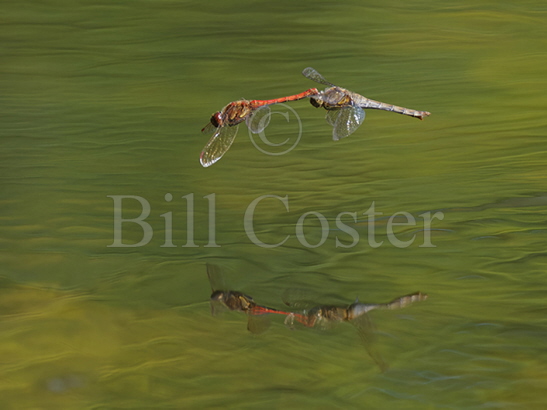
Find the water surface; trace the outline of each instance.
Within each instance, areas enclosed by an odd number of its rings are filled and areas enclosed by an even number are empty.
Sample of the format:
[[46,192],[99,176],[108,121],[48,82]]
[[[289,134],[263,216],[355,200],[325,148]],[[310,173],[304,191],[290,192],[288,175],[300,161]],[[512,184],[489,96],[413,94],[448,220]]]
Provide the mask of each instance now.
[[[540,2],[343,2],[210,3],[45,1],[2,5],[2,62],[0,66],[2,247],[1,262],[0,400],[3,408],[438,408],[545,407],[545,323],[547,154],[544,92],[547,86],[546,7]],[[206,170],[199,165],[199,154],[208,139],[199,132],[211,114],[237,98],[266,99],[300,92],[315,85],[299,74],[310,65],[332,82],[374,99],[433,113],[425,122],[387,112],[369,111],[363,125],[350,137],[335,143],[323,112],[302,101],[292,103],[303,125],[300,141],[285,155],[266,155],[253,146],[243,125],[232,148],[221,161]],[[329,332],[288,330],[277,317],[261,336],[247,333],[245,316],[234,311],[219,318],[210,316],[206,261],[222,267],[228,285],[253,296],[261,304],[281,308],[284,290],[305,287],[320,297],[319,303],[383,302],[418,290],[429,294],[428,300],[399,311],[377,311],[370,314],[376,330],[376,348],[391,368],[383,374],[367,354],[353,326],[344,323]],[[115,195],[135,195],[148,201],[153,238],[143,247],[112,247]],[[295,235],[299,218],[307,212],[320,213],[330,226],[325,243],[312,249]],[[266,136],[275,144],[298,136],[297,120],[274,115]],[[388,217],[403,211],[416,218],[416,226],[395,226],[397,239],[413,242],[406,247],[395,246],[388,235]],[[285,243],[273,248],[258,247],[244,227],[245,214],[254,200],[266,195],[286,198],[289,208],[271,196],[259,201],[253,218],[255,236],[266,244]],[[357,223],[346,213],[342,219],[358,233],[359,243],[349,248],[337,247],[336,238],[348,246],[353,238],[336,226],[336,217],[343,212],[355,212]],[[322,240],[319,220],[311,215],[303,223],[305,238],[312,246]],[[125,223],[123,243],[138,243],[144,235],[139,224]],[[143,209],[137,200],[125,199],[123,217],[137,218]],[[372,219],[377,247],[371,246],[366,212],[373,206],[381,214]],[[421,215],[427,211],[444,213],[425,232]],[[166,246],[165,214],[172,213],[172,247]],[[424,231],[435,247],[424,247]]]

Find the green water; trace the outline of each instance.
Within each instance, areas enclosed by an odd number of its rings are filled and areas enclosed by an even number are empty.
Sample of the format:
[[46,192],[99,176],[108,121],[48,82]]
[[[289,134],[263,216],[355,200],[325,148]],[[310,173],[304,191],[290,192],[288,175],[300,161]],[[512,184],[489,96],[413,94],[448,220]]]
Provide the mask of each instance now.
[[[160,1],[55,1],[5,2],[1,5],[0,120],[1,143],[0,402],[3,409],[158,408],[545,408],[547,245],[547,120],[544,114],[547,83],[547,7],[541,2],[287,2],[175,2]],[[293,103],[302,125],[301,139],[284,155],[265,155],[251,143],[244,123],[232,148],[215,166],[202,169],[198,157],[208,138],[199,132],[211,115],[232,100],[277,98],[317,86],[299,74],[310,65],[332,82],[374,99],[433,113],[423,121],[387,112],[369,111],[363,125],[351,136],[335,143],[323,112],[303,101]],[[248,333],[245,314],[234,312],[215,318],[210,313],[206,262],[220,266],[230,287],[252,295],[260,304],[280,308],[285,290],[302,287],[319,296],[317,303],[384,302],[418,290],[429,295],[428,300],[399,311],[371,312],[376,334],[375,349],[391,367],[383,374],[367,353],[354,327],[345,323],[328,332],[288,330],[278,316],[261,336]],[[149,203],[152,240],[138,247],[114,247],[114,196],[135,195]],[[293,141],[299,132],[296,119],[274,114],[266,135],[271,142]],[[409,244],[400,248],[388,237],[389,217],[403,211],[416,218],[416,226],[394,226],[396,238]],[[123,226],[123,244],[136,244],[144,238],[141,226],[127,221]],[[266,195],[254,209],[253,230],[259,240],[278,247],[260,247],[245,228],[245,216],[254,201]],[[143,209],[136,199],[123,201],[123,218],[137,218]],[[356,214],[341,216],[360,242],[349,248],[352,236],[337,227],[335,218],[344,211]],[[308,212],[321,213],[306,217],[302,234],[309,244],[325,243],[312,249],[296,235],[299,218]],[[424,232],[422,213],[443,212]],[[373,204],[377,214],[369,224],[365,213]],[[325,220],[329,230],[321,230],[317,215]],[[428,234],[433,247],[422,246]]]

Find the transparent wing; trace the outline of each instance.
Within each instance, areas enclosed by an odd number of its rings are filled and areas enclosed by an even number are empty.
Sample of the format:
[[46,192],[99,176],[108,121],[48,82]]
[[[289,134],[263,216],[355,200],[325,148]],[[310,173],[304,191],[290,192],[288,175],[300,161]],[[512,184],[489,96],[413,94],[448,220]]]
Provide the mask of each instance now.
[[238,127],[237,125],[233,126],[227,126],[219,127],[214,135],[213,135],[204,148],[200,156],[200,162],[203,167],[209,167],[218,161],[228,150],[232,144],[237,133]]
[[378,365],[382,372],[385,372],[389,367],[380,354],[373,346],[375,341],[374,328],[369,316],[367,314],[363,314],[357,318],[351,321],[351,322],[357,329],[363,344],[367,353],[374,361]]
[[336,328],[341,322],[337,320],[332,320],[320,319],[315,322],[314,327],[314,328],[324,332],[329,332]]
[[[226,290],[226,287],[221,273],[221,269],[216,265],[211,264],[207,263],[206,267],[208,279],[211,287],[212,294],[216,291]],[[212,316],[216,316],[223,312],[227,311],[228,309],[225,305],[218,301],[211,298],[210,301],[211,312]]]
[[253,114],[246,119],[246,123],[251,132],[255,134],[261,133],[265,128],[269,125],[271,117],[271,111],[270,106],[266,105],[259,108],[253,112]]
[[282,296],[282,300],[284,304],[293,308],[300,309],[308,309],[317,305],[318,303],[319,297],[317,293],[309,289],[299,288],[288,288],[283,292]]
[[333,84],[329,82],[319,73],[314,69],[312,67],[308,67],[303,70],[302,74],[307,78],[318,83],[329,86],[334,86]]
[[270,325],[270,318],[266,315],[261,315],[259,316],[251,314],[248,314],[248,319],[247,328],[250,332],[254,334],[258,334],[262,333],[268,329]]
[[210,300],[211,315],[214,316],[218,316],[223,313],[224,313],[230,310],[225,306],[225,305],[218,301],[216,301]]
[[[333,133],[333,139],[336,141],[348,136],[352,134],[361,124],[365,118],[365,112],[362,108],[353,106],[348,106],[340,109],[337,117],[334,124]],[[328,117],[326,121],[329,121]]]
[[340,113],[340,109],[338,108],[334,109],[332,109],[328,110],[325,118],[329,125],[333,126],[334,127],[337,119]]
[[213,132],[217,129],[211,122],[208,123],[202,128],[201,132],[205,134],[209,134]]
[[206,266],[207,273],[212,292],[219,290],[225,290],[227,289],[223,280],[221,270],[219,266],[207,263]]

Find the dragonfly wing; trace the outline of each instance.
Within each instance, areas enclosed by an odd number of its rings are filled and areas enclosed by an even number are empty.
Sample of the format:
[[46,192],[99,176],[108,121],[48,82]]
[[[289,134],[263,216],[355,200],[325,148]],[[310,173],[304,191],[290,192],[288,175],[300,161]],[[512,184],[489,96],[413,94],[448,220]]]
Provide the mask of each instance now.
[[318,305],[317,300],[319,300],[318,294],[310,289],[298,288],[288,288],[283,292],[282,296],[282,300],[284,304],[293,308],[300,309],[308,309],[314,306]]
[[374,328],[369,316],[367,314],[363,314],[355,319],[350,322],[357,328],[357,329],[364,346],[367,353],[374,361],[380,368],[382,372],[385,372],[389,367],[380,354],[373,346],[375,341]]
[[227,312],[229,309],[222,303],[218,301],[210,300],[211,314],[213,316],[218,316],[223,313]]
[[210,122],[202,128],[201,132],[205,134],[209,134],[216,130],[217,128]]
[[329,125],[330,125],[333,127],[335,126],[336,120],[338,117],[340,113],[340,109],[338,108],[334,109],[332,109],[328,110],[325,118]]
[[238,125],[228,126],[219,127],[214,135],[213,135],[204,148],[200,156],[200,161],[203,167],[209,167],[218,161],[228,150],[232,144],[237,134]]
[[318,319],[314,324],[314,328],[318,329],[321,331],[325,332],[329,332],[336,328],[340,322],[341,321],[335,320]]
[[334,86],[333,84],[329,82],[319,73],[314,69],[312,67],[308,67],[303,70],[302,74],[307,78],[318,83],[328,86]]
[[220,267],[216,265],[207,263],[206,266],[207,273],[212,292],[219,290],[225,290],[227,289],[223,280],[223,279]]
[[[221,270],[219,266],[207,263],[206,266],[207,273],[212,293],[216,291],[224,290],[226,289],[221,272]],[[227,311],[228,309],[223,303],[218,300],[214,300],[211,296],[210,304],[212,316],[216,316],[222,313]]]
[[258,315],[248,314],[248,321],[247,328],[250,332],[254,334],[258,334],[262,333],[268,329],[270,325],[270,318],[265,315]]
[[246,119],[246,123],[251,132],[255,134],[261,133],[265,128],[269,125],[271,117],[271,110],[269,106],[266,105],[261,107],[254,111],[252,115],[251,115]]
[[361,124],[365,118],[365,112],[362,108],[354,106],[348,106],[340,109],[334,123],[333,134],[333,139],[336,141],[348,136],[352,134]]

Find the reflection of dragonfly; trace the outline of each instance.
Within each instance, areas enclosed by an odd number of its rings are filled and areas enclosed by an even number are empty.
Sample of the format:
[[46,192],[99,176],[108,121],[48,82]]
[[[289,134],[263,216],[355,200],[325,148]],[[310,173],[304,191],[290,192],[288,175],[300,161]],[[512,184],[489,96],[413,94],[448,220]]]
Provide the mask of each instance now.
[[205,133],[215,132],[204,148],[200,156],[200,161],[203,167],[207,167],[212,165],[216,162],[225,154],[232,144],[237,133],[239,123],[245,121],[249,129],[255,134],[262,132],[269,123],[270,117],[270,110],[269,105],[299,100],[319,93],[317,89],[313,88],[298,94],[270,100],[241,100],[229,103],[220,111],[213,114],[210,121],[201,131]]
[[[427,295],[419,292],[403,296],[395,299],[390,302],[382,304],[367,304],[356,302],[346,307],[327,305],[313,307],[309,310],[305,310],[298,314],[292,314],[287,316],[285,323],[288,327],[293,328],[295,320],[307,327],[312,327],[327,328],[340,322],[349,322],[356,326],[368,353],[381,369],[383,371],[387,370],[388,366],[379,354],[372,347],[373,338],[372,325],[367,313],[376,309],[383,309],[392,310],[406,307],[413,302],[427,300]],[[293,302],[286,301],[287,305]]]
[[327,122],[333,127],[333,139],[336,140],[349,136],[358,128],[365,118],[365,111],[362,109],[376,109],[394,112],[423,119],[431,114],[425,111],[419,111],[393,105],[369,99],[361,95],[335,85],[329,82],[320,74],[314,69],[309,67],[303,70],[302,74],[307,78],[329,87],[317,95],[312,97],[309,101],[316,107],[322,107],[328,110],[326,117]]
[[258,305],[253,298],[238,291],[225,290],[219,266],[207,264],[207,272],[212,291],[210,299],[212,315],[216,315],[220,310],[225,309],[242,312],[248,314],[248,330],[256,334],[261,333],[269,327],[269,321],[266,316],[268,314],[273,314],[290,315],[294,317],[298,320],[305,320],[301,315],[282,311],[264,306]]

